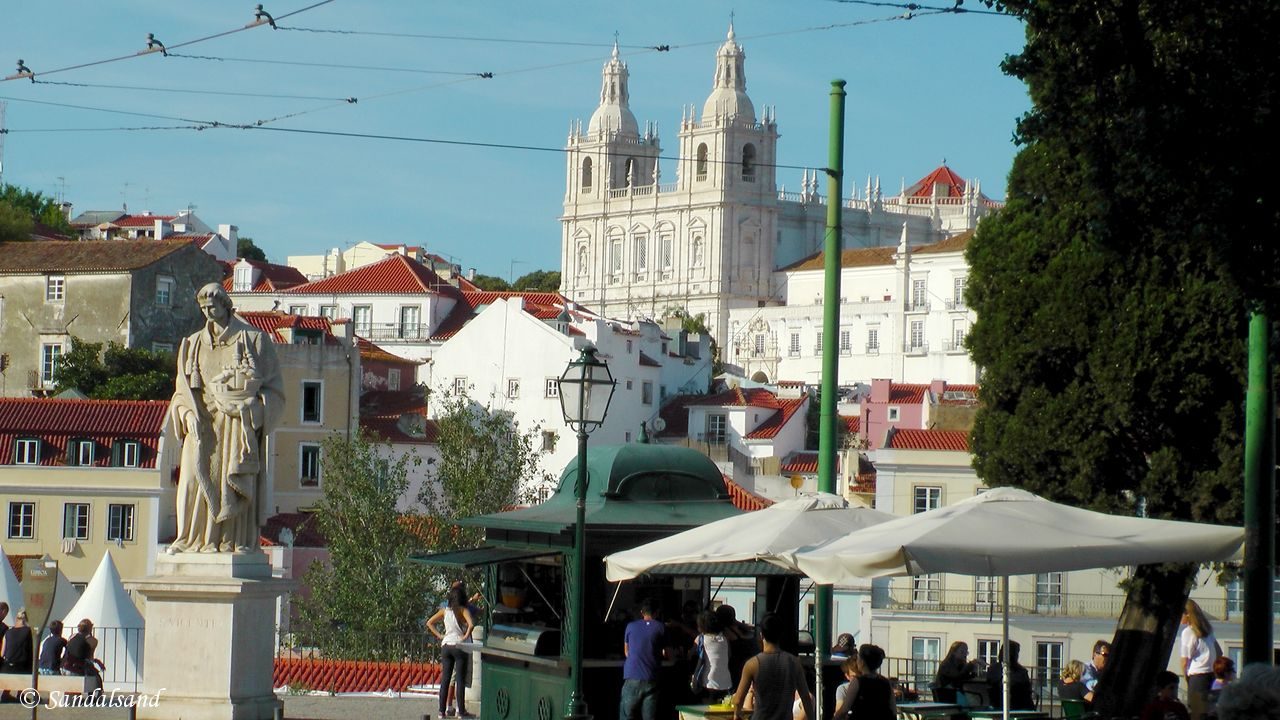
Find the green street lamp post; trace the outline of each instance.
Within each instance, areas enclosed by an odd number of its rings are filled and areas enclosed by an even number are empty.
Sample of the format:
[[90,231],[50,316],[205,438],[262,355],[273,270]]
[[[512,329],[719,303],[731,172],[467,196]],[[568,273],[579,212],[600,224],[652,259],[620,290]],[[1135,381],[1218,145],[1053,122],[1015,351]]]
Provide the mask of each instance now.
[[603,424],[616,384],[605,362],[596,358],[596,347],[587,344],[578,358],[570,362],[558,382],[559,396],[566,424],[577,433],[578,449],[575,486],[576,508],[572,564],[567,590],[569,594],[565,629],[568,641],[573,689],[565,714],[566,720],[590,720],[583,692],[582,664],[583,658],[583,603],[585,591],[584,571],[585,561],[585,504],[589,479],[587,471],[587,442],[589,433]]

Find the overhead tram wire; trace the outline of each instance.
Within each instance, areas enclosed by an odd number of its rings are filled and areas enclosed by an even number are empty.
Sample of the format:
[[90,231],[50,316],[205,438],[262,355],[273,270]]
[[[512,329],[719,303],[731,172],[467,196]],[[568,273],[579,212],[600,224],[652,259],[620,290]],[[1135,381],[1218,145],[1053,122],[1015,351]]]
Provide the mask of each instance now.
[[336,97],[246,92],[208,90],[185,88],[173,88],[138,86],[69,82],[37,80],[33,81],[38,85],[48,85],[150,92],[175,93],[216,96],[248,97],[270,99],[336,101],[349,102],[349,98]]
[[1017,19],[1014,15],[994,10],[979,9],[975,10],[962,7],[964,0],[959,0],[951,7],[922,5],[917,3],[895,3],[882,0],[830,0],[834,2],[845,4],[854,4],[877,7],[891,7],[904,9],[911,13],[919,10],[934,11],[943,13],[958,14],[994,15]]
[[[377,31],[326,29],[322,28],[294,27],[278,26],[279,30],[347,35],[455,41],[556,46],[577,47],[594,47],[607,49],[613,47],[612,43],[531,39],[449,35],[423,34]],[[631,50],[652,49],[665,47],[660,45],[627,45],[619,44],[618,48]]]
[[[0,78],[0,82],[23,79],[33,80],[38,76],[44,76],[136,58],[157,53],[168,53],[165,51],[189,46],[270,24],[267,20],[258,19],[243,26],[167,46],[157,46],[125,55],[36,72],[15,74]],[[299,14],[333,2],[335,0],[321,0],[313,4],[282,15],[277,20]]]
[[4,96],[0,96],[0,100],[15,102],[21,102],[65,108],[85,110],[131,116],[166,120],[203,125],[215,124],[214,121],[203,120],[165,115],[113,109],[49,101]]
[[174,53],[170,52],[168,56],[184,59],[279,65],[336,69],[389,72],[481,77],[484,73],[480,72],[450,71],[396,67],[354,65],[347,63],[327,63],[232,57]]

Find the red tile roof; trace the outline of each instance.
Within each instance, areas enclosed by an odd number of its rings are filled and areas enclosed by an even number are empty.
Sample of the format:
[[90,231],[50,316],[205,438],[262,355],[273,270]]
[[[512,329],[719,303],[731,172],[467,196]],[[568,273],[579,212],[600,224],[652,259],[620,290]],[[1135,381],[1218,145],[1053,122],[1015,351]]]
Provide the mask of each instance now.
[[906,197],[919,198],[934,198],[934,186],[941,186],[944,190],[940,197],[963,197],[967,183],[946,165],[942,165],[907,188],[905,192]]
[[968,433],[964,431],[950,430],[910,429],[892,428],[888,434],[886,448],[897,449],[930,450],[968,452]]
[[[386,442],[416,444],[435,444],[438,440],[439,428],[435,421],[427,418],[427,400],[420,390],[387,391],[368,391],[362,394],[360,400],[360,427],[367,433]],[[418,417],[411,418],[411,423],[420,423],[423,430],[421,435],[406,433],[400,424],[401,418],[407,415]]]
[[851,434],[856,434],[860,432],[860,416],[848,416],[842,415],[838,417],[844,422],[847,431]]
[[234,267],[239,262],[246,262],[259,271],[258,280],[251,289],[252,292],[271,292],[283,290],[305,284],[308,279],[298,270],[290,266],[252,260],[240,259],[242,260],[222,262],[225,275],[223,282],[224,289],[231,293],[234,286]]
[[0,243],[0,272],[17,273],[62,272],[66,273],[124,271],[146,267],[173,253],[191,246],[187,241],[151,240],[103,240],[99,241],[56,241]]
[[156,220],[162,220],[166,222],[170,222],[176,218],[176,215],[125,215],[109,223],[118,227],[153,227]]
[[338,340],[332,331],[332,323],[328,318],[317,316],[303,316],[293,315],[279,311],[245,311],[236,313],[246,322],[264,332],[270,333],[276,343],[284,344],[288,343],[280,330],[289,328],[322,333],[326,344],[337,344]]
[[818,453],[814,452],[797,452],[790,455],[781,465],[781,473],[814,474],[818,472]]
[[764,509],[772,505],[773,501],[751,492],[732,481],[729,477],[725,475],[724,479],[731,501],[736,508],[748,512]]
[[768,418],[745,436],[746,440],[765,439],[773,439],[785,427],[808,400],[807,396],[793,399],[774,399],[779,408]]
[[976,229],[971,229],[932,244],[911,248],[912,255],[952,252],[963,252],[975,234]]
[[691,406],[751,406],[771,408],[779,408],[777,397],[771,391],[761,388],[751,388],[744,390],[740,387],[734,387],[727,390],[711,395],[693,397],[687,404]]
[[402,357],[389,352],[369,340],[357,337],[356,342],[363,362],[373,361],[411,365],[421,365],[427,362]]
[[482,309],[500,299],[521,298],[523,303],[524,310],[538,320],[554,320],[564,311],[567,300],[558,293],[552,292],[522,291],[480,291],[462,290],[461,299],[437,327],[432,335],[432,340],[447,340],[455,334]]
[[79,400],[44,398],[0,398],[0,465],[14,464],[15,440],[19,438],[40,439],[39,466],[65,466],[69,441],[78,439],[91,440],[95,445],[93,467],[111,466],[113,443],[118,440],[136,440],[143,448],[139,460],[139,468],[155,468],[161,429],[168,406],[168,401]]
[[660,409],[659,416],[663,421],[666,427],[657,435],[662,436],[685,437],[688,432],[688,415],[687,408],[691,401],[698,399],[703,396],[683,395],[670,397]]
[[455,298],[458,291],[446,282],[435,272],[417,261],[398,254],[393,254],[377,262],[362,266],[343,273],[290,288],[285,292],[295,294],[444,294]]
[[292,658],[274,658],[273,687],[278,688],[290,686],[334,693],[402,691],[415,686],[438,685],[440,680],[440,666],[435,663],[410,664],[403,663]]
[[930,387],[928,384],[904,384],[895,383],[890,386],[888,403],[901,404],[919,404],[923,402],[926,394]]
[[[842,268],[867,267],[894,264],[894,256],[897,251],[895,246],[879,246],[875,247],[844,249],[841,256],[841,264]],[[974,234],[972,230],[931,244],[917,246],[910,249],[911,254],[922,254],[963,251]],[[786,271],[809,271],[825,269],[825,256],[823,252],[818,252],[780,269]]]

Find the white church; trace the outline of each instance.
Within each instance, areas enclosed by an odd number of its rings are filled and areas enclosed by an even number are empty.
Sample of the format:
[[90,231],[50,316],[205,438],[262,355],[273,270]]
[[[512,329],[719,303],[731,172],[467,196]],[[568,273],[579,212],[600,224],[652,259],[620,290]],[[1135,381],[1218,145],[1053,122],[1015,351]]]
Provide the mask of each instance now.
[[[729,311],[784,304],[785,276],[776,271],[820,251],[824,234],[827,199],[818,193],[825,176],[818,170],[805,173],[800,192],[779,192],[776,174],[778,127],[773,108],[756,109],[746,91],[745,54],[730,25],[727,39],[717,52],[713,86],[699,113],[690,105],[681,114],[678,158],[672,181],[664,179],[659,159],[663,149],[654,124],[647,122],[643,134],[629,106],[628,69],[616,49],[604,68],[600,101],[584,132],[579,121],[568,138],[562,245],[562,290],[565,296],[610,318],[661,317],[676,309],[706,314],[708,326],[723,346],[730,341]],[[878,182],[868,182],[864,195],[843,199],[844,248],[897,246],[905,226],[912,245],[932,244],[971,229],[1001,204],[983,196],[978,183],[964,181],[944,166],[894,196],[884,197]]]

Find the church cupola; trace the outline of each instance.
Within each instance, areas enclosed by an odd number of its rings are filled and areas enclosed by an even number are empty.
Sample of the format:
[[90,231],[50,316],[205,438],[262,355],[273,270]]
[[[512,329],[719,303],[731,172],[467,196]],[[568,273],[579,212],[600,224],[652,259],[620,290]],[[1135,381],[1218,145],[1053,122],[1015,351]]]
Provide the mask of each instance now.
[[754,123],[756,118],[752,102],[746,93],[745,64],[745,53],[736,40],[733,26],[731,21],[726,40],[717,53],[717,61],[712,91],[704,104],[701,121],[707,123],[717,117],[740,120],[749,123]]
[[615,40],[611,58],[604,66],[602,73],[602,83],[600,103],[590,119],[588,129],[589,136],[598,137],[598,132],[615,133],[630,137],[639,136],[638,123],[629,107],[628,74],[627,65],[620,60],[618,44]]

